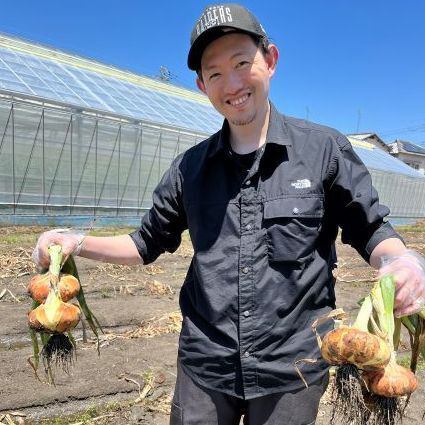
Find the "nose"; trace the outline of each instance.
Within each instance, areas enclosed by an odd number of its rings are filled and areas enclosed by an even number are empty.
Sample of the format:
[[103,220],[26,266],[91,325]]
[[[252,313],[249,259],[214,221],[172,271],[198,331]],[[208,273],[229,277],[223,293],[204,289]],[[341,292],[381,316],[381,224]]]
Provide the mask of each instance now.
[[224,89],[226,94],[234,95],[235,94],[239,92],[243,87],[243,82],[241,76],[236,72],[231,72],[226,76],[225,81],[225,85]]

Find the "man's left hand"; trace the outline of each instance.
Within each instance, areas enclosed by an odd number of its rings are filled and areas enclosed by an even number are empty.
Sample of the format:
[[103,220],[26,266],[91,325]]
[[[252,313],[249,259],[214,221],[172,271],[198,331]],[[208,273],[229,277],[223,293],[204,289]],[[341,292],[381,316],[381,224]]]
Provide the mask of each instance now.
[[412,250],[408,250],[403,255],[392,257],[387,257],[383,259],[381,268],[379,270],[378,278],[387,275],[391,275],[394,277],[396,286],[396,294],[394,312],[397,317],[407,316],[418,312],[425,308],[425,258],[417,252]]

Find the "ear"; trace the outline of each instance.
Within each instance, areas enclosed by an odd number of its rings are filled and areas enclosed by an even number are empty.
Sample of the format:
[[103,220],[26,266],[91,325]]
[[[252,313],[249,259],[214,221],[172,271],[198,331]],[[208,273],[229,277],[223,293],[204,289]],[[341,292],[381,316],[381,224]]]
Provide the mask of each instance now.
[[206,91],[205,85],[203,81],[198,77],[196,79],[196,83],[199,90],[203,92],[205,94],[207,94]]
[[276,70],[278,60],[279,56],[279,51],[276,45],[272,44],[271,43],[268,47],[268,52],[265,57],[266,62],[268,66],[269,72],[270,77],[273,76]]

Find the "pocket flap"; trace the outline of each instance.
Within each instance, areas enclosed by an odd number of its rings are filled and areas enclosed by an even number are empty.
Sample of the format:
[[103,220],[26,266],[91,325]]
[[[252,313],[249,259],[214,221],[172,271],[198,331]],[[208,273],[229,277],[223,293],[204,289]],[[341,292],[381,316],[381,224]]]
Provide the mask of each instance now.
[[264,219],[270,219],[280,217],[290,217],[294,218],[299,217],[319,217],[323,216],[323,199],[318,197],[302,197],[298,198],[294,197],[288,197],[265,201],[264,206]]

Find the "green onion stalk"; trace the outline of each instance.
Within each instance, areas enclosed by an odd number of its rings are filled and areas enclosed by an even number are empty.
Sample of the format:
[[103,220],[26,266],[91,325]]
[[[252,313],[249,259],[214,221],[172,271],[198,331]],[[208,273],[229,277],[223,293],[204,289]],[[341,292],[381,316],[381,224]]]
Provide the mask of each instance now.
[[389,363],[383,368],[373,371],[364,371],[363,375],[370,397],[370,402],[369,407],[372,412],[373,423],[393,425],[402,420],[404,410],[407,404],[403,400],[411,394],[417,387],[417,379],[411,371],[397,364],[396,357],[396,350],[399,344],[400,338],[400,325],[401,321],[395,320],[394,315],[395,283],[393,277],[389,275],[382,278],[373,288],[370,295],[372,300],[374,311],[374,326],[384,337],[391,350],[391,355]]

